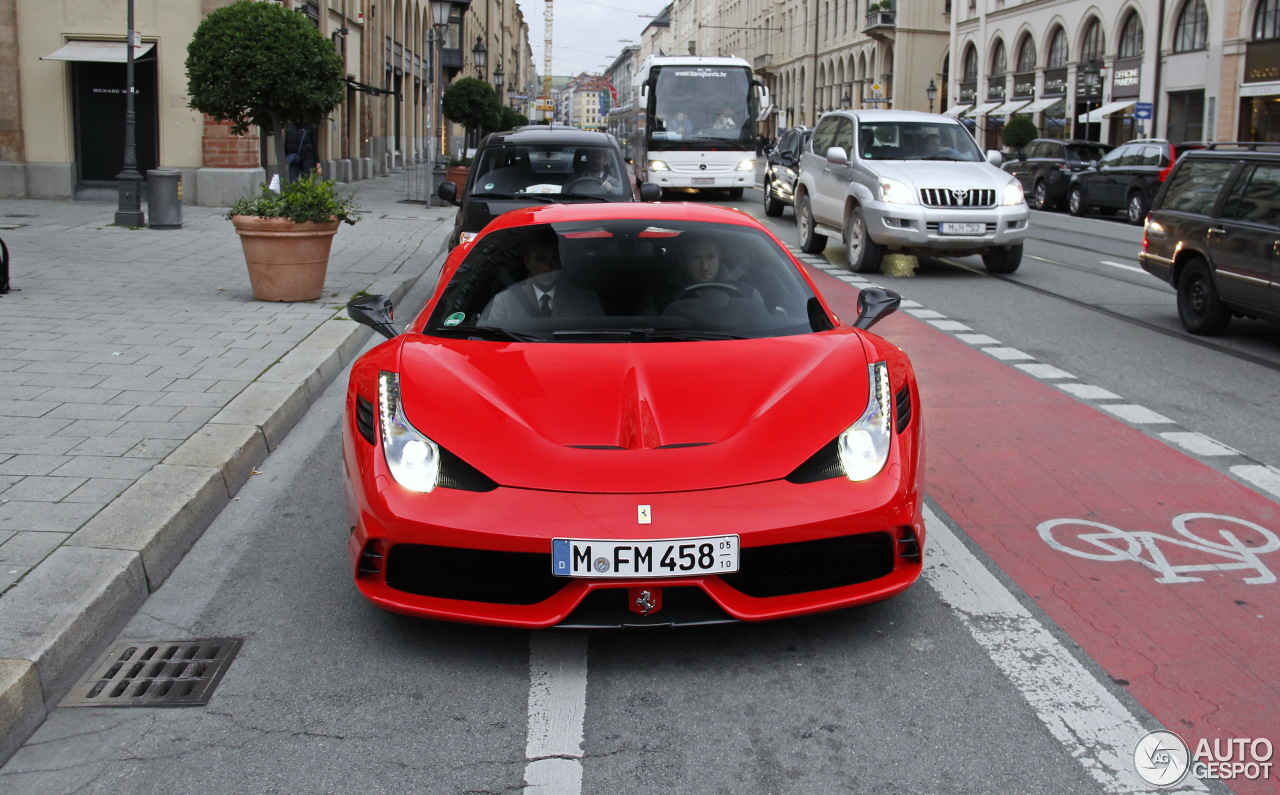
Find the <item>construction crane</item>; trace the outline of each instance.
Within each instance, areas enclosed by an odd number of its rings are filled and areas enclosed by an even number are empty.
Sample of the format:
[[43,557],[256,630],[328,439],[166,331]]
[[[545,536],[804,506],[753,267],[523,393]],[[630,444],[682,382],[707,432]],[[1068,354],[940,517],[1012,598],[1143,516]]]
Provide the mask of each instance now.
[[553,115],[554,105],[552,101],[552,50],[553,28],[553,0],[544,0],[544,62],[543,91],[540,106],[544,112],[544,118],[553,121]]

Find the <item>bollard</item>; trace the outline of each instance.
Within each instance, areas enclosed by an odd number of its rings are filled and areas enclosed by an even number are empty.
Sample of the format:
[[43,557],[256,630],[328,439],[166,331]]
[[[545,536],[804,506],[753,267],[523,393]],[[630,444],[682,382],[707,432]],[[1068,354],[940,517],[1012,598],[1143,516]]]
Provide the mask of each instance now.
[[152,229],[178,229],[182,227],[182,190],[181,183],[182,171],[174,169],[155,169],[147,171],[148,185],[148,207]]

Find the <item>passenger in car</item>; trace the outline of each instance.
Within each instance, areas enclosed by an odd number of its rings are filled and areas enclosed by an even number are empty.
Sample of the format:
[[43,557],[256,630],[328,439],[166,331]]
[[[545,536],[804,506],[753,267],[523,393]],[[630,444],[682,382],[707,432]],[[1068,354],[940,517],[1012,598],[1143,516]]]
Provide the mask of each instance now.
[[504,289],[493,298],[481,313],[481,321],[495,321],[539,317],[582,316],[604,316],[604,310],[598,296],[593,292],[561,279],[562,267],[559,257],[559,241],[554,232],[547,230],[538,233],[524,248],[523,263],[529,274],[527,278]]

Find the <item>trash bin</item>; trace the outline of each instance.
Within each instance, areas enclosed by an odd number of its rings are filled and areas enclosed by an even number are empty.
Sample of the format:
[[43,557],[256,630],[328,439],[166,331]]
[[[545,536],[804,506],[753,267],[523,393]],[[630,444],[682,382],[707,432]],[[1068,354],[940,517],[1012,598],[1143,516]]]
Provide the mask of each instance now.
[[147,171],[148,207],[152,229],[178,229],[182,227],[182,192],[181,183],[182,171],[175,169],[153,169]]

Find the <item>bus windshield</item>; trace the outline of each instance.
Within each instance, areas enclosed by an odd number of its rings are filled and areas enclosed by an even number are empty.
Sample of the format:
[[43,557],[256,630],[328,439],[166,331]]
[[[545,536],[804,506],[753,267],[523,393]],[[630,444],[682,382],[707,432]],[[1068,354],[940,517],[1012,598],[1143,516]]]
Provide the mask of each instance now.
[[755,105],[749,69],[735,66],[687,65],[658,68],[650,100],[652,107],[649,148],[653,150],[698,148],[706,146],[754,149]]

